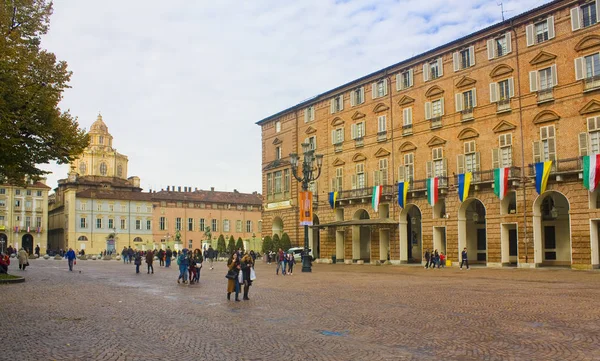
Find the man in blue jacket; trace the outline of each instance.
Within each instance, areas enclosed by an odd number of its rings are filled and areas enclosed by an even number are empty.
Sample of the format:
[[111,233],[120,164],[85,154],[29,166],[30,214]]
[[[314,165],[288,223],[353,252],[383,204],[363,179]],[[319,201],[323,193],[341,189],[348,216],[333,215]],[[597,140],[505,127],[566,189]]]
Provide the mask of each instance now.
[[462,252],[461,256],[462,260],[460,266],[461,271],[462,269],[464,264],[466,264],[466,268],[469,269],[468,259],[467,252],[467,248],[465,247]]
[[76,255],[72,248],[69,248],[69,251],[66,253],[65,258],[67,258],[68,261],[69,271],[73,271],[74,260],[76,259]]

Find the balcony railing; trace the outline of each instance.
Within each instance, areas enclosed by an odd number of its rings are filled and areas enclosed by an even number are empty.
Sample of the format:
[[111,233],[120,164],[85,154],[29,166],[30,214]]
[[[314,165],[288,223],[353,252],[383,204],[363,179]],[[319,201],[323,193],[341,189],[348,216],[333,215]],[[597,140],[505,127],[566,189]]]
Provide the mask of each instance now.
[[600,75],[596,75],[596,76],[589,77],[584,79],[584,90],[591,90],[595,89],[600,88]]
[[387,131],[381,131],[377,133],[377,140],[378,142],[382,142],[387,140]]
[[402,135],[409,135],[413,133],[413,126],[412,124],[402,125]]
[[348,190],[344,190],[340,191],[338,195],[338,199],[341,200],[357,198],[362,198],[371,197],[372,195],[373,187],[367,187],[365,188],[356,189]]
[[343,151],[343,147],[342,143],[337,143],[339,144],[334,144],[334,152],[336,153],[341,152]]
[[[411,180],[410,183],[409,188],[409,192],[416,191],[422,191],[427,189],[427,179],[421,179],[419,180]],[[438,177],[438,188],[443,189],[448,188],[448,177]]]
[[[477,184],[494,183],[494,169],[489,169],[491,170],[487,170],[472,172],[472,177],[471,184]],[[509,180],[519,179],[521,175],[521,169],[518,167],[510,167],[509,172]],[[458,185],[458,175],[456,175],[454,180]]]
[[355,148],[363,147],[364,145],[364,138],[362,137],[358,138],[355,138]]
[[511,110],[510,101],[510,99],[502,99],[497,102],[497,112],[506,112]]
[[[568,158],[566,159],[553,160],[551,171],[550,174],[555,175],[561,175],[565,174],[578,173],[583,171],[582,162],[582,158]],[[529,176],[535,176],[535,164],[529,164]]]
[[442,127],[442,117],[440,116],[432,118],[431,117],[431,122],[430,129],[434,129]]
[[554,99],[553,94],[553,88],[546,88],[548,89],[539,90],[537,93],[537,102],[540,103],[550,101]]
[[270,201],[277,201],[290,199],[290,192],[288,191],[284,192],[281,192],[267,195],[267,200]]
[[468,121],[474,119],[474,113],[473,108],[469,108],[461,111],[462,117],[462,121]]

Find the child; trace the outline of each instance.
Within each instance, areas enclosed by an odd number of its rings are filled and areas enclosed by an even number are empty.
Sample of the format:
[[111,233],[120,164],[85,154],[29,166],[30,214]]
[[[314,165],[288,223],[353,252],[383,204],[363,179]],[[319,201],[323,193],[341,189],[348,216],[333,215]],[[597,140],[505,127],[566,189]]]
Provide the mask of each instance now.
[[446,258],[444,254],[442,253],[440,253],[440,261],[441,267],[444,267],[445,269],[446,264],[445,262]]

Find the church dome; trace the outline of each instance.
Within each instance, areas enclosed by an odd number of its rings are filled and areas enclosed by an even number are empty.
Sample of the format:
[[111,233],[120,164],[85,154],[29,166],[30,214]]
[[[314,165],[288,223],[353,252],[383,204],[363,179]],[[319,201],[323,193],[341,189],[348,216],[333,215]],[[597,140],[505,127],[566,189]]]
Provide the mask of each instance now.
[[107,125],[103,122],[102,118],[103,117],[99,114],[98,113],[97,120],[91,125],[90,132],[99,133],[108,133],[108,129]]

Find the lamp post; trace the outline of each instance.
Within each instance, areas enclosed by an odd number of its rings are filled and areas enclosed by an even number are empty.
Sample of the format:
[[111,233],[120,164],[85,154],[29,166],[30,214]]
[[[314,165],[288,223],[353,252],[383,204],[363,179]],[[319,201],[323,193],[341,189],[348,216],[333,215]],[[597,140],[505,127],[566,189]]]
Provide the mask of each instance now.
[[[301,183],[302,191],[307,192],[309,183],[314,181],[320,177],[323,158],[323,154],[315,154],[314,150],[310,149],[310,143],[301,143],[303,155],[302,169],[301,178],[298,174],[298,164],[299,158],[297,153],[290,153],[290,161],[294,178]],[[308,252],[308,225],[304,225],[304,249],[302,257],[302,272],[311,272],[312,270],[311,261]],[[316,160],[316,167],[317,173],[315,177],[315,173],[314,163]]]

